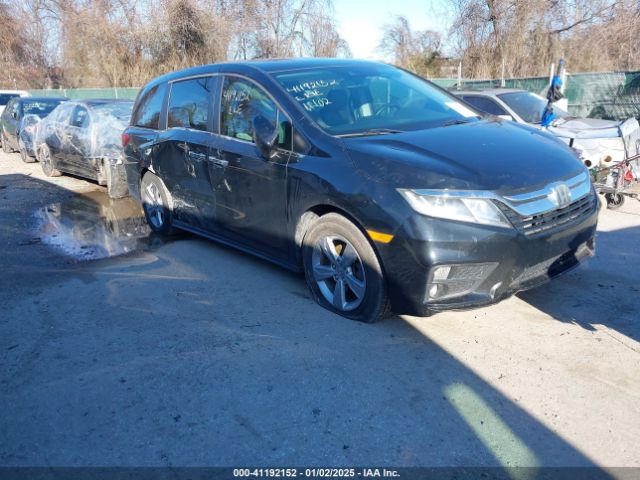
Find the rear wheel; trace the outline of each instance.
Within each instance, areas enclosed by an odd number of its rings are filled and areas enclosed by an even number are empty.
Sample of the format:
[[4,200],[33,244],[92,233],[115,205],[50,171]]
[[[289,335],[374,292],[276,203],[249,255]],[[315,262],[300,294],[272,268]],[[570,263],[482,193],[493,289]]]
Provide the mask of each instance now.
[[2,144],[2,149],[4,153],[11,153],[14,151],[13,150],[9,145],[5,135],[3,132],[1,136]]
[[354,224],[344,217],[335,213],[329,213],[319,218],[310,228],[303,240],[303,258],[305,274],[308,285],[316,301],[329,310],[354,320],[370,323],[380,320],[388,309],[386,287],[381,266],[371,244],[361,231]]
[[169,202],[169,195],[162,181],[155,175],[148,171],[142,179],[140,192],[146,219],[150,227],[155,233],[163,235],[170,235],[174,233],[172,226],[172,214]]
[[51,155],[50,150],[46,144],[40,147],[40,155],[39,157],[43,172],[49,177],[54,177],[61,176],[61,172],[55,168],[55,162]]

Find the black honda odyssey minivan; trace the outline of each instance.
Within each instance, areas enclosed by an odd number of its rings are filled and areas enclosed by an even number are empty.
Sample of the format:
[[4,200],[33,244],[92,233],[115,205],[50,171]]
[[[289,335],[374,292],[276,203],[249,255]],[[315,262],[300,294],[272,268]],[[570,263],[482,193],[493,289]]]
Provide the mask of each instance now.
[[438,310],[467,308],[488,304],[535,286],[577,265],[583,258],[593,254],[599,204],[588,173],[571,149],[554,137],[536,129],[495,118],[483,118],[456,97],[422,79],[400,69],[375,62],[328,59],[290,59],[221,64],[192,68],[155,78],[138,94],[131,123],[122,136],[130,194],[142,203],[150,227],[158,234],[169,234],[176,229],[187,230],[233,246],[295,270],[303,270],[314,298],[323,306],[346,317],[372,323],[389,311],[423,316]]

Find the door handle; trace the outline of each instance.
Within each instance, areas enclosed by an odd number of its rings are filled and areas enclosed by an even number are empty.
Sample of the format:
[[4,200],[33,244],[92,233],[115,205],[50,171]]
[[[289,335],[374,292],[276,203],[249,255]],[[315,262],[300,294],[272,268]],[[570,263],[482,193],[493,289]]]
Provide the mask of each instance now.
[[226,160],[221,159],[213,156],[209,156],[208,159],[217,166],[222,167],[227,167],[229,162]]

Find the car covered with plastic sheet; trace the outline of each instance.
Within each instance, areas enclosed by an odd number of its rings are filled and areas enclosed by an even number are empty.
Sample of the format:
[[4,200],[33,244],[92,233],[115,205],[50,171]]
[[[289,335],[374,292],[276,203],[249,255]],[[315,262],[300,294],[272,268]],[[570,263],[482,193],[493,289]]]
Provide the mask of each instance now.
[[38,125],[34,142],[37,157],[45,174],[49,176],[58,176],[65,173],[81,176],[95,181],[106,186],[110,196],[114,198],[126,196],[128,192],[121,159],[121,134],[129,121],[133,105],[133,101],[123,100],[87,100],[62,103]]

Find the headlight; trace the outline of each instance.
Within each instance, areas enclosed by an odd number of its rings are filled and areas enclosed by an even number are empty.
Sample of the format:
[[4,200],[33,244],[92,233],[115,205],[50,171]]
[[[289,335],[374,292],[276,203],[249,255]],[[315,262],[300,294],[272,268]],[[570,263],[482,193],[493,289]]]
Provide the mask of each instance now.
[[489,199],[469,197],[464,196],[463,192],[448,193],[426,193],[405,189],[398,189],[413,209],[417,212],[424,215],[451,220],[495,226],[508,228],[512,228],[511,224],[495,204]]

